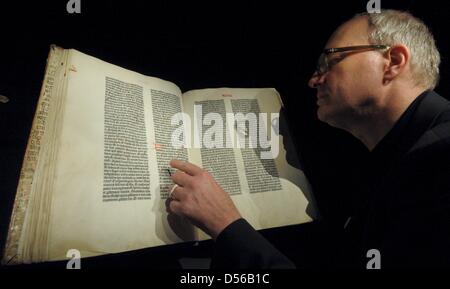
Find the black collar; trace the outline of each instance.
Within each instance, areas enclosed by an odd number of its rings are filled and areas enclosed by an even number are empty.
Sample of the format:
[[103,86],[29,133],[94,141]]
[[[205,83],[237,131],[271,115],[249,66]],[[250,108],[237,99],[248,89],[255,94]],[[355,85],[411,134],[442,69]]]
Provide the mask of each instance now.
[[425,91],[416,98],[410,105],[393,127],[386,135],[376,146],[372,151],[373,160],[377,163],[387,165],[398,159],[405,155],[425,131],[430,128],[437,117],[448,105],[448,101],[433,91]]

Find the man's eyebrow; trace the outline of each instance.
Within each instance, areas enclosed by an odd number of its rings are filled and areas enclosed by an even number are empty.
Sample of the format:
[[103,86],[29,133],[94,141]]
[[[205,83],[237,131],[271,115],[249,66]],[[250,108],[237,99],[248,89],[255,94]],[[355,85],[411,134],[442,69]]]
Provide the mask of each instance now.
[[338,53],[333,54],[335,55],[330,55],[329,60],[330,61],[337,60],[341,60],[347,56],[348,54],[344,52],[340,52]]

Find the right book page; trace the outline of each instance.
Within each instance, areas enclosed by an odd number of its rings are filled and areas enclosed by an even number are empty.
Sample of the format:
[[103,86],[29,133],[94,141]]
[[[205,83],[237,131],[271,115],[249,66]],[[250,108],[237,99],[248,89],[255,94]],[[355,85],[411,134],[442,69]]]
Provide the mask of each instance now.
[[[254,89],[246,88],[218,88],[193,90],[184,93],[182,97],[184,112],[188,114],[191,120],[191,146],[189,150],[190,161],[209,171],[224,190],[229,193],[242,216],[257,230],[309,222],[315,218],[316,211],[309,183],[304,174],[284,118],[281,99],[277,91],[271,88]],[[200,239],[208,239],[207,235],[200,233]]]

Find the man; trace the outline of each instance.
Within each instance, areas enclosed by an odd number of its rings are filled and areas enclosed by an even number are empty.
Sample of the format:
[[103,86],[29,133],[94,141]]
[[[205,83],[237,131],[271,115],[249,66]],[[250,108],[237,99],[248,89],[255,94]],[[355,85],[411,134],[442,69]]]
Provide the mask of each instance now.
[[[386,10],[379,14],[360,14],[340,26],[329,39],[318,64],[317,70],[309,81],[310,86],[317,89],[318,118],[332,126],[346,130],[356,137],[371,151],[374,161],[370,165],[370,178],[364,186],[366,196],[346,222],[344,236],[350,245],[344,248],[336,266],[347,266],[364,269],[367,261],[366,254],[371,248],[381,252],[381,268],[426,267],[450,267],[450,103],[432,91],[438,82],[440,57],[431,34],[423,23],[408,13],[390,10]],[[213,268],[293,268],[293,264],[271,245],[242,218],[230,198],[207,172],[192,164],[174,160],[170,164],[181,171],[173,174],[173,180],[176,184],[168,210],[176,214],[185,216],[205,230],[216,242],[216,254],[213,260]]]

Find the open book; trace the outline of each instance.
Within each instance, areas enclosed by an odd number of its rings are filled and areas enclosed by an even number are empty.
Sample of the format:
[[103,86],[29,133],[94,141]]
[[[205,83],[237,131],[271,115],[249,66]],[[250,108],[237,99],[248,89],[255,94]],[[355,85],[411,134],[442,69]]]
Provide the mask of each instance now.
[[[225,88],[193,90],[184,93],[173,83],[127,70],[71,49],[64,49],[51,45],[45,75],[23,163],[2,263],[15,264],[67,259],[66,254],[70,249],[78,249],[86,257],[195,240],[206,240],[208,236],[185,220],[168,214],[165,204],[173,184],[170,178],[169,161],[175,158],[189,161],[208,170],[231,196],[242,216],[257,229],[263,229],[312,221],[314,214],[309,185],[300,167],[287,161],[286,147],[292,145],[288,132],[279,126],[282,103],[276,89],[239,89]],[[238,122],[230,117],[239,113],[257,117]],[[297,162],[295,152],[289,157]]]

